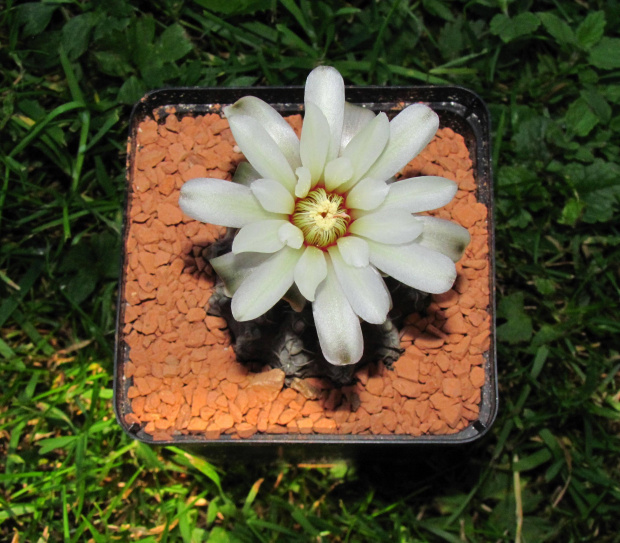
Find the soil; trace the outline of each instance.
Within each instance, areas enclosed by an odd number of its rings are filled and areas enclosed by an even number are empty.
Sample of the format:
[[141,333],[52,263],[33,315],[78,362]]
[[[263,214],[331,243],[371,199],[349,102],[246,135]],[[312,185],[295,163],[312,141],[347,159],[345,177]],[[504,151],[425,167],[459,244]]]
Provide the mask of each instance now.
[[[265,367],[255,371],[236,361],[225,319],[208,315],[208,302],[216,279],[207,259],[209,246],[225,233],[226,228],[198,222],[184,216],[178,205],[179,188],[195,176],[230,179],[242,157],[225,120],[216,114],[179,117],[170,109],[164,120],[147,119],[140,124],[135,141],[136,150],[130,173],[121,316],[124,325],[117,339],[124,345],[125,360],[120,360],[120,405],[131,405],[131,411],[122,414],[127,425],[142,429],[156,441],[169,441],[182,434],[214,441],[224,433],[234,438],[249,438],[256,434],[404,434],[414,436],[458,433],[477,421],[491,333],[487,215],[487,206],[478,202],[471,158],[462,136],[447,128],[440,129],[431,144],[402,170],[400,177],[435,175],[450,178],[460,185],[455,199],[446,207],[428,214],[455,221],[470,230],[471,242],[457,267],[458,277],[453,288],[443,295],[434,295],[426,314],[409,314],[400,333],[403,354],[390,370],[379,361],[357,371],[355,384],[338,388],[322,378],[296,379],[286,388],[282,370]],[[299,132],[302,120],[297,114],[286,119]]]

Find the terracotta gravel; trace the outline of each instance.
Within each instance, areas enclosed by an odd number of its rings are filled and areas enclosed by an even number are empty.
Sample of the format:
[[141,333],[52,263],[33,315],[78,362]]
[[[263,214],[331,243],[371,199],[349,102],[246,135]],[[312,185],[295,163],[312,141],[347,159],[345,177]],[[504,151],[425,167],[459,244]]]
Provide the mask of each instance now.
[[[477,202],[472,163],[463,138],[448,128],[440,129],[431,144],[403,170],[402,176],[437,175],[455,180],[460,187],[455,199],[447,206],[430,214],[455,221],[469,229],[472,240],[457,268],[458,278],[452,290],[433,297],[426,315],[410,314],[400,334],[404,353],[390,371],[380,361],[357,371],[357,383],[337,389],[324,379],[296,379],[290,388],[284,386],[284,372],[266,367],[255,373],[236,361],[225,321],[206,312],[215,277],[202,251],[220,237],[226,229],[188,219],[178,208],[179,189],[184,182],[195,177],[231,178],[243,155],[239,153],[225,119],[216,114],[177,117],[172,108],[163,120],[145,120],[139,125],[128,199],[128,233],[126,239],[121,341],[127,346],[120,394],[130,402],[132,412],[123,414],[127,425],[138,424],[155,440],[170,440],[183,433],[215,440],[223,434],[246,439],[258,433],[269,434],[454,434],[477,420],[485,376],[484,366],[490,342],[487,206]],[[298,132],[302,118],[298,114],[287,119]]]

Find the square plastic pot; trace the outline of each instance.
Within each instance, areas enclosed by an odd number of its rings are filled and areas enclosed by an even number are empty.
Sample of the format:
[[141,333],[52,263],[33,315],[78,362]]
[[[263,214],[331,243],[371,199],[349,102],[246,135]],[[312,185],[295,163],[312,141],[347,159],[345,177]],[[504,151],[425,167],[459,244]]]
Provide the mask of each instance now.
[[[133,380],[125,374],[130,350],[125,340],[124,329],[125,295],[129,255],[127,251],[129,197],[126,202],[123,235],[122,270],[119,285],[119,297],[115,346],[114,403],[118,422],[131,437],[147,443],[175,445],[196,448],[213,455],[227,454],[232,450],[256,453],[258,447],[273,453],[274,449],[315,457],[336,457],[349,456],[357,451],[378,445],[400,448],[413,445],[435,445],[466,444],[478,439],[486,433],[496,417],[498,407],[495,332],[494,218],[492,179],[490,157],[490,124],[488,111],[482,100],[470,90],[457,87],[350,87],[346,89],[347,101],[370,108],[375,112],[384,111],[390,116],[411,103],[422,102],[427,104],[440,116],[440,127],[448,127],[463,137],[473,163],[477,200],[487,207],[489,285],[490,303],[487,309],[491,320],[489,349],[483,354],[485,379],[482,387],[478,418],[458,433],[443,435],[427,435],[415,436],[398,434],[388,435],[265,434],[257,433],[245,439],[234,439],[224,433],[217,440],[210,440],[199,434],[177,435],[168,440],[155,440],[144,431],[144,425],[127,422],[127,415],[132,413],[131,402],[128,392]],[[283,115],[300,113],[303,109],[303,87],[270,87],[266,88],[242,88],[166,89],[149,93],[134,107],[131,117],[127,164],[127,180],[128,194],[131,189],[136,158],[138,129],[141,122],[148,118],[163,122],[172,110],[179,118],[220,112],[221,108],[247,95],[257,96],[269,103]]]

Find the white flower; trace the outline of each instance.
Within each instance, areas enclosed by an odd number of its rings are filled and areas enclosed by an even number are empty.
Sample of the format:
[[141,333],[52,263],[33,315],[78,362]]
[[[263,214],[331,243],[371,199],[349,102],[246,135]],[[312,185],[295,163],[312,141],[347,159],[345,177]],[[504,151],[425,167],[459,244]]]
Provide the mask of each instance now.
[[414,214],[449,204],[458,189],[452,180],[429,176],[396,181],[391,178],[429,143],[438,128],[438,116],[424,104],[413,104],[401,111],[390,123],[386,115],[346,103],[343,79],[336,69],[321,66],[310,73],[305,86],[305,116],[300,140],[280,114],[260,99],[248,95],[224,110],[237,144],[250,162],[240,165],[232,182],[216,179],[191,179],[182,188],[179,202],[183,211],[193,219],[239,229],[229,253],[210,260],[232,296],[232,314],[239,321],[256,319],[285,296],[313,302],[313,314],[322,351],[327,361],[339,365],[358,362],[364,352],[360,320],[382,325],[392,304],[382,273],[429,294],[449,291],[456,277],[455,264],[469,242],[468,230],[448,221]]

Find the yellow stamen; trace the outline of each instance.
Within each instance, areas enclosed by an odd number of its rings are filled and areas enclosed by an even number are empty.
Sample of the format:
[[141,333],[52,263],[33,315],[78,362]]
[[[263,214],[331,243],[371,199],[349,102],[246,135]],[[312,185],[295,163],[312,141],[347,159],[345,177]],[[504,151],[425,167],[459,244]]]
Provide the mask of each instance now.
[[346,233],[350,217],[343,206],[344,198],[337,194],[327,193],[322,187],[309,192],[307,196],[297,202],[292,218],[293,224],[302,230],[305,242],[318,247],[326,247],[332,244],[340,237]]

